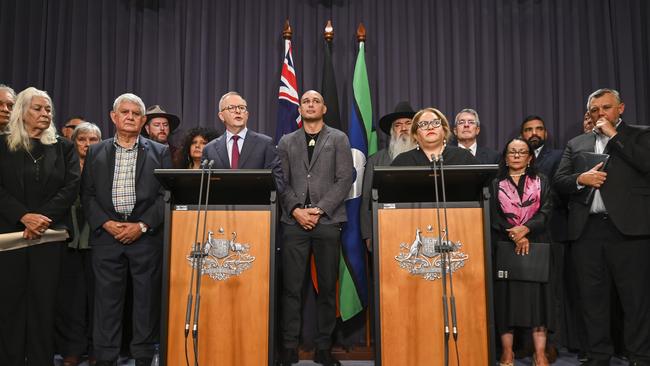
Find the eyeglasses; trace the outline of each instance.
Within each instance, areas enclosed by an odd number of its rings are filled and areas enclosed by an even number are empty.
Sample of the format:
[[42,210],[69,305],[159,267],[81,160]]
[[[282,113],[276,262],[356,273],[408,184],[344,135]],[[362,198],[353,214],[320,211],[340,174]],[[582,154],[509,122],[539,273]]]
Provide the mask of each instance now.
[[238,111],[242,113],[247,112],[247,106],[245,105],[230,105],[225,107],[220,111],[224,111],[227,110],[231,113],[233,113],[236,111]]
[[475,125],[478,123],[474,120],[464,120],[460,119],[462,120],[458,120],[456,124],[458,126],[470,126]]
[[511,150],[506,153],[510,156],[516,156],[518,155],[523,156],[527,156],[531,153],[529,151],[525,150]]
[[418,121],[417,124],[418,129],[424,129],[439,128],[443,122],[439,119],[434,119],[436,120],[426,121]]

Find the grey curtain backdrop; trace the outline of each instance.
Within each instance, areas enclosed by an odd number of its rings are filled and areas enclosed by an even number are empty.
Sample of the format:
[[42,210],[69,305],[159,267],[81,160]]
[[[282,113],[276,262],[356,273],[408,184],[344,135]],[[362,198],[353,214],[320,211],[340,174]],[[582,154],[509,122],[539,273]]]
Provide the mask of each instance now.
[[0,82],[12,85],[18,92],[29,85],[47,90],[53,98],[59,127],[69,116],[80,114],[100,124],[105,134],[114,133],[108,114],[115,96],[129,91],[140,95],[147,105],[158,104],[181,117],[183,131],[199,125],[223,128],[216,116],[218,98],[228,90],[239,90],[249,102],[251,127],[272,136],[275,130],[278,87],[283,45],[281,33],[284,20],[289,19],[294,31],[293,43],[299,90],[320,89],[323,57],[323,27],[330,18],[335,28],[333,55],[343,121],[346,127],[351,95],[351,79],[357,51],[355,31],[359,21],[367,26],[367,60],[375,120],[392,110],[397,101],[408,100],[417,108],[435,105],[451,119],[463,107],[477,108],[483,125],[479,142],[497,148],[515,134],[524,115],[537,113],[545,118],[554,144],[559,147],[578,132],[588,93],[600,87],[619,88],[626,104],[625,120],[648,125],[650,92],[650,2],[646,0],[292,0],[281,1],[257,0],[222,1],[218,0],[0,0]]

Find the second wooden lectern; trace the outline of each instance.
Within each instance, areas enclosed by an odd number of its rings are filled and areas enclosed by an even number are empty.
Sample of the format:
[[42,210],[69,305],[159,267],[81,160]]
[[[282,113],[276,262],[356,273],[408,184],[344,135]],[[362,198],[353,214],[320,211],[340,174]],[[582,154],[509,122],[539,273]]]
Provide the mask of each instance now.
[[[168,366],[186,365],[186,355],[193,366],[196,352],[200,366],[234,365],[249,366],[270,365],[273,361],[273,336],[274,326],[276,194],[271,170],[212,170],[209,182],[206,175],[201,189],[201,170],[156,170],[156,174],[169,193],[165,216],[165,245],[163,269],[163,299],[161,333],[161,362]],[[194,296],[191,312],[189,336],[185,337],[185,330],[188,293],[195,295],[196,277],[190,289],[191,279],[197,265],[192,254],[198,224],[199,241],[206,243],[200,252],[202,254],[200,300],[197,345],[195,353],[192,331],[196,316]],[[204,191],[201,205],[197,205],[200,189]],[[209,187],[209,198],[206,212],[204,202]],[[202,241],[204,226],[206,235]]]
[[[375,324],[376,364],[386,366],[417,365],[444,365],[445,325],[443,307],[441,244],[446,243],[451,247],[445,268],[452,274],[458,335],[457,341],[449,335],[449,365],[489,365],[494,358],[494,326],[492,312],[492,296],[491,253],[489,237],[489,212],[487,184],[496,171],[496,166],[447,166],[444,170],[446,203],[446,216],[443,204],[436,205],[435,187],[438,186],[438,203],[443,198],[441,174],[430,167],[379,167],[375,169],[373,196],[375,289]],[[451,308],[448,309],[447,318],[451,333],[452,329]],[[447,275],[447,297],[451,296],[451,283]]]

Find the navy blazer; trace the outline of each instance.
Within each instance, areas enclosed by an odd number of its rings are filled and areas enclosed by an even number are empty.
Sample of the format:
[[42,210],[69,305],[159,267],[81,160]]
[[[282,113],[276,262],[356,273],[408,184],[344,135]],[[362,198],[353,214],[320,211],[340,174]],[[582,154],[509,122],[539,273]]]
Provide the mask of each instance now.
[[9,151],[6,141],[8,135],[1,135],[0,140],[0,202],[2,202],[2,209],[0,215],[0,233],[22,231],[26,228],[19,220],[27,213],[38,213],[46,216],[52,220],[50,227],[54,229],[66,229],[71,231],[70,208],[74,202],[79,190],[80,171],[78,158],[73,143],[58,136],[56,143],[51,145],[43,145],[44,153],[40,166],[43,170],[42,199],[38,207],[28,207],[25,203],[24,180],[24,163],[26,153],[22,150],[14,152]]
[[[617,129],[617,134],[609,140],[605,150],[610,156],[606,170],[608,174],[605,182],[599,190],[610,218],[619,231],[626,235],[650,235],[650,158],[650,130],[637,127],[633,127],[621,122]],[[579,135],[568,142],[554,179],[554,185],[559,192],[570,195],[569,206],[569,240],[575,240],[580,237],[588,218],[591,201],[584,205],[584,195],[588,193],[588,187],[579,190],[576,182],[578,177],[582,172],[572,165],[575,156],[582,152],[595,152],[596,135],[592,133]]]
[[545,144],[539,154],[535,160],[535,167],[537,171],[541,172],[552,181],[553,178],[559,166],[559,164],[562,158],[562,150],[549,148],[549,146]]
[[[280,162],[275,145],[272,138],[263,134],[257,133],[248,128],[242,147],[238,164],[238,169],[272,169],[278,192],[283,192],[283,176]],[[214,161],[212,169],[230,169],[230,162],[227,147],[227,133],[224,132],[221,136],[208,143],[203,149],[202,160],[209,159]]]
[[91,245],[114,243],[114,238],[101,226],[108,220],[134,222],[144,222],[150,229],[148,235],[143,235],[138,241],[146,241],[153,236],[157,236],[156,240],[160,240],[162,231],[157,229],[162,227],[164,219],[164,189],[154,175],[154,169],[173,168],[168,146],[160,144],[139,135],[136,168],[136,201],[131,215],[125,220],[115,211],[112,199],[112,188],[115,166],[116,149],[113,137],[90,146],[85,160],[82,178],[81,197],[87,220],[90,226],[91,233],[90,240]]

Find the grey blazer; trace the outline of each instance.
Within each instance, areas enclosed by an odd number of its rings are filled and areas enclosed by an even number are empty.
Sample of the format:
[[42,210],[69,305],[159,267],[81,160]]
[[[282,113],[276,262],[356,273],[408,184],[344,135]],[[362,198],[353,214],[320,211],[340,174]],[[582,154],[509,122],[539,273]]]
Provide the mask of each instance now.
[[306,139],[304,130],[300,129],[282,137],[279,143],[278,148],[284,179],[285,189],[280,195],[281,204],[283,209],[281,221],[287,224],[295,224],[295,220],[291,215],[291,211],[296,207],[301,206],[305,203],[307,191],[310,196],[310,202],[325,211],[319,222],[329,224],[347,222],[345,203],[351,188],[353,180],[353,164],[351,150],[348,138],[343,132],[325,125],[321,131],[310,163],[308,156]]

